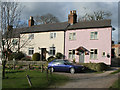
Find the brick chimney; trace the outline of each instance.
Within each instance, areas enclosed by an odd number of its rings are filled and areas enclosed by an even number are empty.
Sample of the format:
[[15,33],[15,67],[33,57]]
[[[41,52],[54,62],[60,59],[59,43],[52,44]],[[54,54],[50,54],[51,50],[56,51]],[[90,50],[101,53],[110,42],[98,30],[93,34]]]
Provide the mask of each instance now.
[[29,20],[28,24],[29,22],[29,27],[33,26],[34,25],[34,21],[32,16],[31,15]]
[[70,14],[68,16],[68,23],[71,25],[75,24],[77,21],[77,19],[76,10],[70,11]]
[[12,25],[8,25],[7,27],[7,31],[9,31],[13,29],[13,26]]

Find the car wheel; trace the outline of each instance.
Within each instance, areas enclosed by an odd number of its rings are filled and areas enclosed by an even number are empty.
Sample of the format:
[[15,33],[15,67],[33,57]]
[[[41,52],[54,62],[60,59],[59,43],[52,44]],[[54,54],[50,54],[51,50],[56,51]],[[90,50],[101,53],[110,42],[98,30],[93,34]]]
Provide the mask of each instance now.
[[54,72],[54,68],[52,67],[50,67],[50,71],[53,72]]
[[71,68],[70,71],[71,74],[74,74],[75,73],[75,69],[73,68]]

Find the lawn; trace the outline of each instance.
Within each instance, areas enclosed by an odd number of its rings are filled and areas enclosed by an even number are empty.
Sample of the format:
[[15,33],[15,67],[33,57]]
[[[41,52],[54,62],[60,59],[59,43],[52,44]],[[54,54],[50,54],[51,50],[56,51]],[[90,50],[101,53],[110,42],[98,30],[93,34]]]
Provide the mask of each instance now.
[[118,80],[114,82],[112,86],[109,88],[118,88],[116,89],[120,90],[120,77]]
[[[69,79],[68,77],[61,75],[54,74],[50,75],[50,74],[48,75],[49,79],[50,80],[47,80],[46,75],[47,75],[46,72],[42,73],[41,72],[37,70],[35,70],[31,71],[33,70],[28,71],[30,70],[26,71],[22,71],[18,70],[20,71],[14,70],[16,71],[10,70],[12,71],[7,71],[6,73],[6,77],[8,78],[3,79],[2,84],[2,88],[47,88],[51,85],[56,84],[62,84],[66,83]],[[30,87],[28,81],[26,77],[26,75],[29,75],[31,79],[32,85],[32,87]]]

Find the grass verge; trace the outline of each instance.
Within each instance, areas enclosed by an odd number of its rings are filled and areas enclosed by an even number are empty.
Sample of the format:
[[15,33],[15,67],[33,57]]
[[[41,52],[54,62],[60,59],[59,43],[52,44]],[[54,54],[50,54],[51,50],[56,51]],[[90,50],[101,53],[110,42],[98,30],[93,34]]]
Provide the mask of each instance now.
[[116,88],[116,90],[120,90],[120,77],[118,80],[114,82],[112,86],[109,88]]
[[[51,85],[58,84],[62,84],[66,83],[69,79],[68,77],[61,75],[54,74],[50,75],[50,74],[48,75],[49,79],[47,79],[47,75],[46,72],[42,73],[41,72],[36,70],[32,71],[33,70],[27,71],[15,71],[11,70],[13,71],[7,71],[6,76],[7,77],[9,77],[4,79],[3,79],[2,83],[2,87],[3,89],[6,88],[47,88]],[[32,87],[30,87],[27,80],[26,75],[29,75],[32,83]]]
[[115,74],[120,72],[120,67],[119,69],[115,71],[110,73],[111,74]]

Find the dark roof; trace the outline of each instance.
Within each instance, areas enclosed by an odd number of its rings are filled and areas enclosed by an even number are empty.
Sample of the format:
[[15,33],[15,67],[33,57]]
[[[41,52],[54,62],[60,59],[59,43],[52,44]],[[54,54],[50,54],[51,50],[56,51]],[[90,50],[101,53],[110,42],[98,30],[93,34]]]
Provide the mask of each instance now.
[[57,31],[62,31],[76,29],[90,28],[94,28],[107,27],[111,27],[111,20],[100,20],[98,21],[84,21],[78,22],[72,25],[71,25],[67,22],[56,23],[48,24],[35,25],[30,27],[20,28],[13,29],[14,31],[13,38],[16,38],[20,36],[20,33],[33,33],[42,32]]
[[73,29],[78,29],[91,28],[95,28],[106,27],[110,27],[111,25],[111,20],[100,20],[96,21],[94,20],[92,21],[83,21],[73,24],[75,25],[70,25],[68,28],[68,30]]
[[[63,22],[59,23],[55,23],[47,24],[35,25],[24,29],[21,33],[31,33],[42,32],[55,31],[62,31],[66,30],[66,29],[69,24],[66,22]],[[22,27],[22,29],[23,29],[23,28]]]

